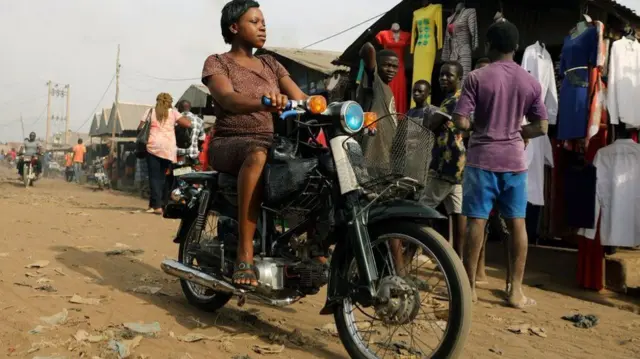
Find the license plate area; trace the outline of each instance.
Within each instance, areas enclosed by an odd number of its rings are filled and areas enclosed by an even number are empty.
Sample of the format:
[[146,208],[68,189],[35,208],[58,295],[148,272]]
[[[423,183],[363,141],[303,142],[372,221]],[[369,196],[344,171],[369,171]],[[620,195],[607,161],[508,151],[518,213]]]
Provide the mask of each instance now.
[[184,167],[182,168],[178,168],[173,170],[173,173],[174,177],[177,177],[194,172],[194,170],[190,167]]

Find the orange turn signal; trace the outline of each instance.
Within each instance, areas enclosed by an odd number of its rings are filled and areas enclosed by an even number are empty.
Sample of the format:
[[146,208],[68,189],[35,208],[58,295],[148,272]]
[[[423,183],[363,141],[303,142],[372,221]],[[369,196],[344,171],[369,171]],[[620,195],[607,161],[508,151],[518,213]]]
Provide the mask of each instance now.
[[314,114],[320,114],[324,112],[327,108],[327,103],[326,99],[322,96],[310,96],[307,100],[307,110]]
[[372,112],[365,112],[364,115],[364,126],[367,128],[374,130],[377,128],[377,123],[378,117],[377,119],[377,114]]

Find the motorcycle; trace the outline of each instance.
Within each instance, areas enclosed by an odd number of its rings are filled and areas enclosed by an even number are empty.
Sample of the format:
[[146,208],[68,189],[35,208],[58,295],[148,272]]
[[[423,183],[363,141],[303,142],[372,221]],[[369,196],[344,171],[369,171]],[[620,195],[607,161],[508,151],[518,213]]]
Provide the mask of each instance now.
[[30,156],[22,155],[21,158],[23,168],[22,169],[22,179],[25,187],[33,186],[33,183],[38,179],[38,175],[36,172],[36,168],[38,161],[38,156],[36,155]]
[[108,189],[111,187],[111,183],[105,171],[104,167],[107,157],[98,157],[92,162],[93,170],[93,179],[97,184],[100,190],[104,189]]
[[[387,355],[413,357],[458,358],[461,354],[471,324],[471,290],[462,263],[446,240],[429,225],[434,221],[446,218],[433,209],[420,204],[417,200],[427,177],[434,135],[420,124],[393,116],[376,119],[375,114],[365,113],[360,105],[351,101],[327,104],[323,97],[313,96],[302,102],[291,101],[280,119],[293,118],[297,128],[290,136],[275,138],[264,172],[264,196],[254,240],[254,267],[259,286],[252,288],[233,284],[232,277],[237,253],[239,233],[237,219],[237,178],[229,174],[214,172],[197,172],[180,175],[180,185],[171,192],[163,217],[182,219],[174,240],[179,246],[177,260],[164,260],[161,265],[163,271],[180,279],[183,293],[191,304],[204,311],[216,311],[236,296],[240,306],[250,299],[274,306],[289,306],[327,286],[327,297],[320,315],[333,315],[339,337],[351,358],[381,358]],[[329,146],[324,146],[316,140],[320,128]],[[427,334],[430,329],[442,334]]]

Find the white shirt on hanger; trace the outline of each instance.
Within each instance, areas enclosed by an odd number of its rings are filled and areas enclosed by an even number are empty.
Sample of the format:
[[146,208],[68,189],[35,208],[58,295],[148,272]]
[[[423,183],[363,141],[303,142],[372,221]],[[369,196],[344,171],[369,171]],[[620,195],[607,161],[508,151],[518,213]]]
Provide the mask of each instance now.
[[635,127],[640,126],[640,113],[637,106],[640,95],[640,43],[634,39],[623,38],[612,43],[609,61],[607,106],[610,116],[610,124],[617,124],[621,121],[627,124]]
[[640,245],[640,145],[629,139],[621,139],[599,150],[594,160],[594,165],[597,170],[597,177],[596,194],[602,216],[600,220],[600,239],[603,246],[634,247]]
[[528,188],[528,202],[537,206],[544,206],[544,169],[545,165],[552,167],[554,166],[552,151],[552,146],[549,138],[547,135],[531,139],[526,149],[527,162],[528,168],[527,184]]
[[[521,66],[540,82],[542,89],[542,95],[548,114],[550,124],[555,124],[557,119],[558,104],[558,100],[553,62],[549,53],[538,41],[525,49]],[[544,165],[553,166],[552,146],[549,139],[546,135],[529,140],[529,144],[526,149],[528,172],[527,184],[528,188],[528,202],[534,205],[540,206],[544,206]],[[523,125],[527,123],[525,118]]]
[[548,112],[549,124],[556,124],[557,120],[558,106],[558,97],[555,79],[555,72],[553,62],[551,56],[544,46],[538,42],[527,47],[524,52],[521,66],[526,70],[540,82],[542,89],[541,94]]

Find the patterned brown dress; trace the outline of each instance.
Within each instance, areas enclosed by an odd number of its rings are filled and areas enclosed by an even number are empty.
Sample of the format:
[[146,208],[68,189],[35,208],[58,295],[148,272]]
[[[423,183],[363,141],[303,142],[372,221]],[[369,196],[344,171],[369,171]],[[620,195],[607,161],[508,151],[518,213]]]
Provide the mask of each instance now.
[[[215,125],[215,135],[211,140],[209,148],[209,156],[213,169],[222,172],[237,175],[246,157],[253,151],[260,148],[268,149],[272,144],[274,129],[272,113],[266,112],[258,112],[250,114],[237,114],[221,106],[214,100],[214,109],[217,117]],[[252,98],[261,98],[265,93],[274,92],[280,93],[279,83],[280,79],[289,75],[286,69],[273,57],[269,55],[257,56],[263,64],[263,69],[259,72],[247,68],[239,64],[226,54],[208,56],[204,64],[202,78],[203,83],[207,86],[208,78],[213,75],[222,75],[229,78],[236,93]]]

